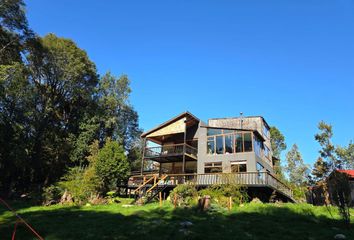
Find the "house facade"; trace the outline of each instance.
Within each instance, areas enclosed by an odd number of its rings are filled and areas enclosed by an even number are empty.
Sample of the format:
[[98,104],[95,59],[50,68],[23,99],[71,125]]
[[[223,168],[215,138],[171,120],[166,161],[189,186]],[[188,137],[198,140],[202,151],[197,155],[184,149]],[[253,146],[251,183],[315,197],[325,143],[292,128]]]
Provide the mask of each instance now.
[[146,160],[154,161],[158,163],[157,167],[161,173],[168,174],[172,174],[195,173],[199,174],[214,173],[227,173],[248,172],[265,171],[274,174],[270,137],[269,126],[263,117],[247,117],[221,118],[209,119],[207,124],[200,120],[189,112],[185,112],[175,117],[153,129],[142,134],[142,136],[145,146],[142,166],[146,166]]
[[226,174],[233,181],[245,185],[250,189],[261,189],[269,195],[273,192],[279,193],[286,198],[291,199],[292,195],[291,190],[274,176],[274,160],[271,149],[270,127],[263,117],[259,116],[250,117],[214,118],[204,122],[189,112],[184,112],[173,118],[142,134],[143,144],[144,142],[141,173],[134,179],[141,178],[141,182],[137,186],[140,190],[144,185],[153,184],[152,188],[160,182],[164,182],[170,186],[174,186],[181,183],[192,182],[200,186],[205,186],[217,183],[224,183]]

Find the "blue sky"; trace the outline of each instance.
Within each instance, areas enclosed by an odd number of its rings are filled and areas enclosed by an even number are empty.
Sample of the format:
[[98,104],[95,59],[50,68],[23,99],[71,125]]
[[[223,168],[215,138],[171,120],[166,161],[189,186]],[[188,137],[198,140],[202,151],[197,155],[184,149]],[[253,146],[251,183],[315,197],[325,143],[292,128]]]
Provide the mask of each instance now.
[[318,155],[319,146],[314,139],[320,119],[332,124],[334,128],[334,143],[346,146],[354,136],[354,2],[349,0],[328,0],[266,1],[246,0],[242,1],[224,0],[182,0],[160,1],[70,0],[52,1],[32,0],[26,1],[28,18],[31,27],[40,35],[54,33],[59,36],[73,39],[81,48],[85,49],[90,57],[96,64],[100,74],[110,70],[114,75],[127,74],[131,80],[132,92],[131,101],[139,114],[141,127],[146,130],[184,111],[188,110],[205,121],[209,118],[238,116],[240,111],[247,115],[263,115],[269,124],[277,126],[285,136],[289,148],[293,143],[297,143],[305,161],[312,164]]

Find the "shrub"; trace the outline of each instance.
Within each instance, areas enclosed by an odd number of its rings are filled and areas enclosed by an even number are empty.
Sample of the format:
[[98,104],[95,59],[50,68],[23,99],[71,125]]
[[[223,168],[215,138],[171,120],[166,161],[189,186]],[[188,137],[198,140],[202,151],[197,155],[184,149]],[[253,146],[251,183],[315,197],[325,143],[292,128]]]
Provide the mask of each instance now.
[[63,191],[59,186],[55,185],[50,185],[49,187],[43,188],[42,199],[43,197],[43,204],[46,205],[50,205],[54,204],[59,203],[61,197],[63,193]]
[[62,179],[58,184],[59,188],[63,190],[67,190],[71,195],[75,203],[82,204],[88,201],[93,195],[97,195],[98,187],[100,186],[100,182],[95,173],[92,167],[85,168],[79,167],[75,167],[69,170],[69,171]]
[[197,203],[198,193],[194,185],[186,184],[182,184],[180,185],[179,185],[172,190],[170,194],[170,201],[171,201],[173,205],[176,197],[176,204],[179,206],[183,206],[183,207],[195,205]]
[[123,147],[116,142],[108,139],[106,143],[103,148],[99,150],[96,161],[94,164],[95,171],[97,175],[102,181],[102,187],[101,192],[106,192],[116,187],[118,182],[125,180],[129,175],[130,170],[130,166],[126,156],[125,155]]
[[200,191],[199,190],[199,195],[202,196],[208,195],[210,196],[213,203],[216,203],[224,207],[227,207],[229,202],[229,198],[231,197],[234,204],[239,204],[248,200],[248,196],[246,190],[246,188],[242,186],[241,185],[228,183],[229,184],[218,184],[212,185]]

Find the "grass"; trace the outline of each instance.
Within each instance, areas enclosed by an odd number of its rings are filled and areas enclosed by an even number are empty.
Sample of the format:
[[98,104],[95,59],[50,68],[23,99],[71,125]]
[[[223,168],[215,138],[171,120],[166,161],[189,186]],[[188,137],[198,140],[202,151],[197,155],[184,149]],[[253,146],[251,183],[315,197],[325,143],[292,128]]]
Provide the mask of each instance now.
[[[172,205],[166,202],[160,208],[158,204],[150,204],[143,206],[123,207],[123,204],[129,203],[130,199],[123,199],[122,203],[118,204],[89,206],[66,206],[56,205],[47,207],[41,206],[30,206],[25,203],[12,203],[14,207],[18,209],[18,213],[30,223],[46,240],[71,239],[206,239],[279,239],[285,240],[296,239],[314,240],[333,239],[335,234],[341,233],[347,236],[347,239],[354,239],[353,222],[350,227],[345,227],[339,219],[336,209],[331,208],[332,216],[325,207],[316,207],[305,204],[246,204],[242,206],[236,206],[230,211],[218,208],[206,213],[200,212],[195,209],[174,209]],[[0,207],[0,239],[10,239],[15,219],[11,213]],[[17,230],[17,239],[35,239],[23,226]],[[183,228],[180,223],[184,221],[191,221],[193,225]]]

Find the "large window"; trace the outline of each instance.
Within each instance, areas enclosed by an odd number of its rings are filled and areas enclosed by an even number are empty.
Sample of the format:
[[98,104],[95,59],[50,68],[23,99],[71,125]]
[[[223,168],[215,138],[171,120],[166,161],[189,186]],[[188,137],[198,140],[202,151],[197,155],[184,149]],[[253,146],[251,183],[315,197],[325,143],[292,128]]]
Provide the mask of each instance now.
[[247,172],[247,165],[245,161],[241,161],[243,162],[231,162],[231,171],[232,173]]
[[263,135],[267,137],[268,139],[270,136],[270,135],[268,127],[264,124],[263,125]]
[[216,136],[216,153],[219,154],[223,154],[224,152],[224,147],[223,142],[224,136]]
[[252,151],[252,137],[251,133],[244,133],[244,150],[245,152],[249,152]]
[[237,132],[233,130],[225,129],[214,129],[210,128],[207,133],[208,137],[207,138],[207,154],[229,154],[243,152],[249,152],[253,151],[253,143],[252,138],[253,134],[250,132]]
[[269,159],[270,157],[270,149],[266,146],[264,144],[264,153],[265,157]]
[[234,135],[226,135],[225,138],[225,154],[229,154],[234,152]]
[[212,154],[215,153],[215,144],[214,137],[208,137],[207,146],[207,152],[208,154]]
[[257,156],[262,157],[262,156],[261,153],[262,155],[263,144],[255,135],[254,138],[254,150]]
[[205,163],[205,167],[204,172],[207,173],[218,173],[222,172],[222,162],[213,162],[209,163]]

